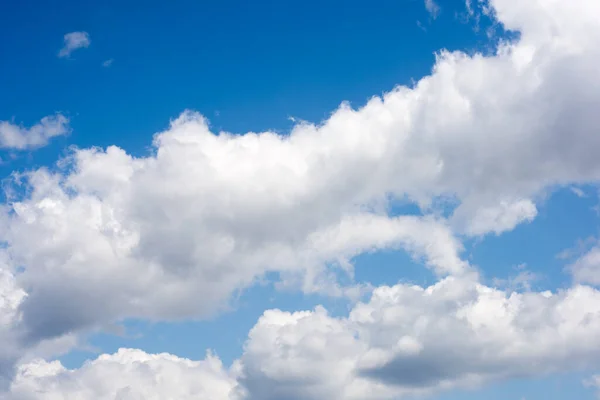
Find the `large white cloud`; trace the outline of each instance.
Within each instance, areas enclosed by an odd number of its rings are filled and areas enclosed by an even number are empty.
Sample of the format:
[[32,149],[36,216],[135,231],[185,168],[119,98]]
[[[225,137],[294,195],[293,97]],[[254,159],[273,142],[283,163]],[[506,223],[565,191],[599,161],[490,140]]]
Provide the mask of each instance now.
[[322,307],[312,311],[289,313],[276,310],[267,311],[250,333],[242,359],[243,373],[241,380],[251,399],[390,399],[455,387],[472,387],[489,381],[517,377],[528,377],[581,368],[597,367],[600,354],[600,292],[590,287],[578,286],[557,293],[543,292],[506,292],[482,285],[473,280],[450,277],[426,288],[401,284],[391,287],[378,287],[369,302],[357,304],[347,318],[332,318]]
[[21,365],[11,386],[10,395],[12,399],[161,399],[165,398],[227,400],[337,399],[341,400],[396,399],[415,394],[425,394],[457,387],[473,387],[489,381],[518,377],[533,377],[581,368],[597,367],[600,354],[600,292],[588,286],[578,286],[560,292],[507,292],[485,286],[470,278],[449,277],[428,288],[403,284],[378,287],[369,301],[357,304],[346,317],[331,317],[322,306],[313,311],[285,312],[276,309],[266,311],[249,334],[242,357],[227,370],[213,354],[200,361],[190,361],[166,354],[150,355],[138,350],[122,349],[111,355],[103,355],[75,370],[66,370],[60,363],[37,360]]
[[[235,135],[211,132],[205,120],[194,112],[185,112],[165,131],[155,136],[153,154],[136,159],[118,148],[76,150],[57,172],[42,169],[20,176],[25,192],[1,212],[0,227],[6,246],[1,250],[9,271],[28,295],[17,307],[16,331],[23,346],[30,347],[45,339],[56,338],[126,317],[169,319],[204,316],[219,310],[233,290],[247,286],[267,271],[279,272],[285,283],[295,282],[307,291],[323,291],[337,295],[355,293],[355,288],[340,287],[331,277],[328,264],[335,264],[347,269],[351,256],[377,248],[401,247],[421,258],[440,275],[467,276],[472,268],[459,258],[460,243],[452,234],[480,235],[503,232],[536,217],[538,198],[559,185],[597,181],[600,177],[599,136],[600,78],[594,68],[600,60],[600,4],[592,0],[492,0],[489,4],[502,24],[521,33],[518,41],[502,44],[496,54],[489,56],[441,52],[431,74],[411,88],[399,87],[355,111],[345,103],[320,125],[300,123],[285,137],[269,132]],[[447,220],[437,217],[390,217],[389,198],[416,202],[426,214],[439,215],[439,204],[456,206]],[[383,379],[392,367],[372,372]],[[315,389],[317,394],[331,389]]]
[[78,337],[73,334],[60,334],[53,337],[32,342],[25,342],[23,337],[22,312],[18,309],[28,294],[19,287],[13,275],[0,265],[0,396],[11,380],[15,371],[14,367],[17,362],[27,362],[38,357],[51,357],[65,353],[78,345]]

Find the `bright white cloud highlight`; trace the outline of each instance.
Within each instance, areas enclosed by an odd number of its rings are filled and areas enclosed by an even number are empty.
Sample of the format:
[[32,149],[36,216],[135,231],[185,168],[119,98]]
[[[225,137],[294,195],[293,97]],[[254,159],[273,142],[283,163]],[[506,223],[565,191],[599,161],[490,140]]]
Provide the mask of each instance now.
[[87,48],[91,43],[90,37],[88,33],[83,31],[79,31],[75,32],[71,32],[64,35],[64,45],[58,53],[58,57],[64,58],[65,57],[69,57],[73,51],[82,48]]
[[43,117],[40,122],[28,128],[6,121],[0,121],[0,148],[19,150],[33,149],[45,146],[52,138],[68,134],[70,131],[68,118],[60,114]]
[[11,388],[11,400],[53,400],[63,399],[134,400],[141,399],[154,400],[173,399],[190,400],[194,399],[219,400],[229,399],[236,382],[223,367],[222,363],[216,356],[208,354],[205,360],[193,361],[166,354],[151,355],[139,350],[121,349],[116,353],[111,355],[104,355],[76,370],[65,369],[58,361],[50,362],[38,360],[20,367]]

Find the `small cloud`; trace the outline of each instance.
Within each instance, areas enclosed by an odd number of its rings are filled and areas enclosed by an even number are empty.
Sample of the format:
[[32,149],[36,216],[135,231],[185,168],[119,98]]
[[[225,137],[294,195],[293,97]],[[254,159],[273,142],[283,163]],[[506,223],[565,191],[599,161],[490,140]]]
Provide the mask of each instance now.
[[58,56],[59,58],[69,57],[72,52],[80,48],[88,48],[91,42],[88,32],[80,32],[74,32],[68,33],[64,35],[64,47],[59,51]]
[[577,197],[581,198],[586,197],[586,196],[585,192],[581,189],[577,187],[571,187],[570,189]]
[[113,64],[114,60],[114,59],[110,58],[112,59],[105,60],[102,64],[103,67],[109,67]]
[[527,266],[524,262],[513,267],[514,270],[518,271],[517,275],[512,275],[505,279],[495,278],[492,281],[495,286],[500,287],[506,290],[515,291],[526,291],[528,292],[532,290],[531,284],[536,281],[538,281],[542,278],[540,275],[527,270]]
[[28,128],[6,121],[0,121],[0,148],[19,150],[24,150],[42,147],[48,144],[49,140],[54,137],[68,134],[70,131],[68,118],[60,114],[53,116],[47,116],[41,119],[39,123]]
[[584,239],[578,239],[573,247],[567,248],[563,250],[554,257],[561,260],[566,260],[581,256],[588,251],[594,246],[598,244],[598,239],[592,236],[590,236]]
[[425,7],[426,9],[434,19],[438,16],[441,10],[440,6],[434,1],[436,0],[425,0]]
[[526,269],[527,268],[527,264],[525,263],[521,263],[514,266],[514,268],[515,270],[522,271]]
[[[454,17],[460,21],[460,22],[465,24],[472,23],[472,28],[474,32],[480,32],[480,27],[481,15],[486,13],[484,6],[479,3],[481,2],[473,2],[473,0],[465,0],[465,8],[463,12],[456,12]],[[488,36],[490,33],[488,30]]]
[[583,380],[583,384],[585,387],[597,389],[598,391],[598,398],[600,398],[600,375],[595,375],[587,379]]
[[424,32],[427,32],[427,30],[425,26],[421,23],[422,22],[418,20],[416,23],[419,28]]

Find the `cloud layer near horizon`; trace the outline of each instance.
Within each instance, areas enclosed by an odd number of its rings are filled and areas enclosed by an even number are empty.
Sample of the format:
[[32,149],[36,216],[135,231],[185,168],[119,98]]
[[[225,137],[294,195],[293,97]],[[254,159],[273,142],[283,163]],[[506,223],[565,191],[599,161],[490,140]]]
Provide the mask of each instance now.
[[[536,217],[538,200],[557,186],[599,182],[600,77],[594,67],[600,62],[600,3],[594,1],[490,0],[490,9],[506,28],[520,32],[520,40],[501,44],[494,55],[441,52],[431,74],[411,88],[398,87],[356,111],[345,103],[320,125],[300,123],[286,136],[270,133],[214,134],[201,114],[185,112],[154,138],[154,154],[136,159],[120,148],[74,150],[57,171],[39,169],[21,177],[27,193],[1,210],[0,228],[7,245],[1,250],[0,311],[0,368],[11,382],[11,394],[23,398],[150,398],[177,386],[178,398],[323,399],[390,399],[406,394],[482,383],[490,380],[594,366],[600,344],[600,294],[592,286],[578,285],[562,292],[515,294],[481,285],[474,267],[460,257],[461,237],[500,234]],[[355,298],[366,289],[360,284],[344,286],[335,281],[335,267],[351,273],[351,258],[368,250],[402,248],[433,270],[441,281],[428,289],[403,285],[376,288],[369,303],[358,303],[347,318],[332,318],[322,309],[291,314],[268,310],[250,333],[243,356],[227,371],[212,356],[198,362],[128,350],[102,357],[76,371],[66,371],[56,363],[22,361],[72,337],[130,317],[163,320],[204,317],[220,311],[234,291],[247,287],[268,272],[278,273],[283,284],[303,290]],[[570,268],[578,282],[597,285],[597,267],[590,267],[591,256]],[[422,216],[395,216],[390,214],[390,199],[417,203]],[[131,382],[105,388],[94,380],[127,377]]]

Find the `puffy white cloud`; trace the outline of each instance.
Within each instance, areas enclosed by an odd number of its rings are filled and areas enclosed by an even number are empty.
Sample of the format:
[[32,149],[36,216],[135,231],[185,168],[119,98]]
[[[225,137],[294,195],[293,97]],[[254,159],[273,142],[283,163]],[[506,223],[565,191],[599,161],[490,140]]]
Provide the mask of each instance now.
[[69,121],[65,116],[58,114],[54,116],[46,116],[38,123],[29,128],[24,127],[7,121],[0,121],[0,148],[20,150],[30,149],[45,146],[53,137],[65,135],[70,132]]
[[219,358],[209,353],[202,361],[193,361],[166,354],[151,355],[139,350],[121,349],[116,353],[111,355],[105,354],[75,370],[65,369],[59,361],[47,362],[39,359],[21,366],[11,386],[10,396],[11,400],[52,400],[65,399],[82,400],[97,399],[102,400],[185,399],[231,400],[236,381],[223,366]]
[[491,206],[482,206],[478,208],[473,217],[465,222],[466,226],[460,226],[462,217],[460,208],[454,215],[454,220],[455,224],[459,229],[472,236],[483,235],[490,232],[497,234],[512,230],[519,224],[526,221],[530,222],[537,216],[537,209],[535,205],[531,200],[525,199],[511,201],[501,200],[497,200],[495,204]]
[[[162,179],[148,174],[162,173],[177,165],[149,160],[135,160],[131,164],[100,161],[69,176],[69,184],[77,188],[77,196],[70,195],[66,188],[57,183],[58,177],[41,170],[29,176],[33,191],[27,201],[14,204],[6,233],[13,263],[28,266],[19,276],[19,281],[30,294],[20,307],[31,340],[57,335],[127,317],[162,319],[205,316],[219,309],[234,290],[249,285],[259,276],[269,271],[279,271],[288,280],[299,278],[306,291],[318,291],[327,277],[325,267],[327,263],[346,260],[361,252],[387,247],[404,247],[418,257],[422,254],[439,273],[460,273],[469,266],[457,256],[460,245],[443,223],[432,218],[414,217],[389,218],[370,214],[356,213],[320,226],[316,221],[305,227],[306,219],[293,224],[294,213],[277,218],[277,202],[268,211],[267,202],[255,204],[264,210],[256,212],[251,204],[223,208],[220,191],[194,191],[191,184],[175,184],[171,178]],[[113,149],[102,157],[127,157],[123,152]],[[252,196],[233,195],[230,201],[251,201]],[[216,195],[217,199],[203,198],[199,194]],[[126,177],[129,172],[140,175],[134,179]],[[160,181],[173,188],[155,186]],[[307,217],[315,218],[306,209]]]
[[123,349],[112,355],[103,355],[75,370],[67,370],[58,362],[34,360],[21,364],[10,388],[9,399],[99,399],[186,398],[237,400],[321,399],[326,398],[361,400],[368,399],[391,400],[461,387],[474,387],[490,381],[519,377],[530,377],[595,366],[600,355],[600,292],[585,285],[558,292],[508,292],[485,286],[470,277],[448,277],[429,287],[402,284],[377,288],[369,301],[357,304],[346,317],[331,317],[322,306],[312,311],[285,312],[278,310],[267,310],[249,333],[242,357],[226,370],[216,356],[209,354],[204,360],[192,361],[165,354],[151,355],[139,350]]
[[587,252],[566,268],[572,275],[575,281],[581,283],[586,283],[594,285],[600,285],[600,247],[594,246]]
[[18,309],[27,295],[25,291],[19,287],[14,276],[5,269],[0,266],[0,396],[13,377],[14,367],[17,362],[25,362],[38,357],[52,357],[66,352],[77,346],[78,342],[76,335],[60,335],[50,339],[27,343],[23,341],[22,312]]
[[83,31],[77,31],[75,32],[71,32],[64,35],[64,45],[58,53],[58,57],[69,57],[72,52],[78,49],[83,48],[87,48],[91,43],[90,37],[88,33]]
[[242,360],[241,382],[247,390],[249,399],[391,399],[455,387],[471,387],[491,380],[535,376],[596,365],[600,350],[600,292],[590,287],[578,286],[559,292],[526,293],[506,292],[482,285],[473,280],[450,277],[426,288],[401,284],[391,287],[378,287],[369,302],[357,304],[347,318],[333,318],[323,309],[291,313],[275,310],[267,311],[251,331]]
[[13,276],[0,267],[0,392],[10,379],[13,365],[21,355],[17,345],[17,336],[14,330],[18,322],[19,317],[18,310],[18,306],[26,295],[24,291],[17,286]]

